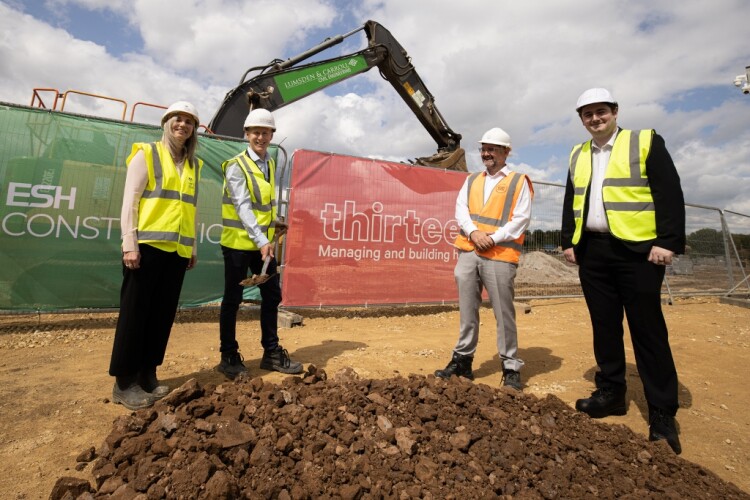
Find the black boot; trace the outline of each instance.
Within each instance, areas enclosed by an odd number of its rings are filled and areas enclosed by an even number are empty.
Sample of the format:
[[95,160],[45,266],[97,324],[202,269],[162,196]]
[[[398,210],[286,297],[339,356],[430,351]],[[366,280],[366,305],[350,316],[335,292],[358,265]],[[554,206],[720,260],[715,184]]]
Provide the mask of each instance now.
[[113,389],[113,402],[121,404],[130,410],[136,410],[152,406],[154,402],[154,397],[143,389],[137,382],[135,376],[117,376]]
[[681,446],[677,431],[674,417],[663,410],[658,408],[650,408],[649,415],[649,423],[650,427],[649,438],[650,441],[665,440],[678,456],[681,452]]
[[301,362],[292,361],[289,356],[287,351],[279,345],[275,349],[265,350],[260,364],[260,368],[265,370],[276,371],[288,374],[298,374],[304,372]]
[[235,379],[239,375],[247,373],[247,369],[243,362],[244,360],[241,354],[236,350],[232,351],[221,353],[221,363],[215,368],[231,380]]
[[625,415],[627,411],[627,407],[625,399],[625,389],[617,389],[606,387],[597,389],[589,398],[576,400],[576,410],[586,413],[593,418],[601,418],[612,415]]
[[508,369],[504,369],[503,372],[502,382],[503,386],[512,388],[521,392],[522,388],[521,376],[519,371]]
[[160,399],[166,396],[170,392],[170,388],[166,385],[160,383],[156,375],[156,366],[148,369],[142,370],[138,373],[137,381],[144,391],[151,394],[156,399]]
[[472,371],[473,356],[465,356],[454,353],[452,358],[445,369],[435,371],[435,376],[441,378],[449,378],[453,375],[466,378],[470,380],[474,380],[474,375]]

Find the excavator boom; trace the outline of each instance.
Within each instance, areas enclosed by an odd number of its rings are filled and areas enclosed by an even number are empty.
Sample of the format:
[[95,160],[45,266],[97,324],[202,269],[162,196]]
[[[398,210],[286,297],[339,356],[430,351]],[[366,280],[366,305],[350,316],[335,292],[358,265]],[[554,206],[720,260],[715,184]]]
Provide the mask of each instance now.
[[[208,126],[214,133],[242,138],[242,125],[249,109],[261,107],[273,111],[325,88],[367,71],[377,65],[381,74],[395,89],[438,145],[438,152],[430,157],[416,158],[413,163],[441,168],[466,171],[465,154],[460,145],[461,135],[451,130],[435,105],[434,98],[416,72],[405,50],[382,25],[374,21],[367,21],[364,25],[343,35],[327,39],[320,44],[285,61],[275,60],[266,65],[249,69],[243,76],[238,86],[228,92],[219,109]],[[297,64],[339,43],[363,29],[369,41],[366,49],[339,57],[302,65]],[[245,80],[248,74],[254,71],[260,72],[250,80]]]

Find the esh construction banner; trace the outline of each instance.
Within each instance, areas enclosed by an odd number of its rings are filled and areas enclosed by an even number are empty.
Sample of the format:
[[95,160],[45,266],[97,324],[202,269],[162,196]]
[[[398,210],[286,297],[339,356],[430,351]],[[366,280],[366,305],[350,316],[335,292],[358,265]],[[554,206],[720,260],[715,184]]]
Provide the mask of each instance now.
[[[121,203],[126,171],[125,161],[134,142],[152,142],[160,139],[162,132],[158,127],[75,115],[0,103],[0,310],[53,310],[77,308],[111,308],[119,306],[119,293],[122,280],[120,218]],[[197,155],[204,161],[198,203],[199,234],[198,265],[186,275],[181,298],[181,306],[193,306],[220,299],[223,293],[223,259],[220,247],[222,177],[220,163],[245,149],[246,142],[221,137],[201,136]],[[256,288],[248,288],[246,298],[259,298]]]
[[451,245],[460,229],[454,218],[456,196],[467,174],[426,167],[299,150],[294,153],[289,204],[289,231],[284,242],[283,306],[302,306],[401,304],[457,302],[457,293],[453,273],[458,251]]

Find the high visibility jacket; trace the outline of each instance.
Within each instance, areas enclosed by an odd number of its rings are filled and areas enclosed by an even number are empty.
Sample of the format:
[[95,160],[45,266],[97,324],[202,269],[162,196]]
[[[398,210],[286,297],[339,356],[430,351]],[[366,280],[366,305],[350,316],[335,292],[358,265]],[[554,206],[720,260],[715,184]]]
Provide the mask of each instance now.
[[273,158],[268,160],[269,176],[268,182],[263,173],[256,163],[243,152],[229,160],[222,163],[222,170],[225,174],[222,204],[222,226],[221,245],[238,250],[258,250],[256,243],[251,239],[238,214],[227,189],[226,169],[230,164],[235,163],[239,166],[245,176],[251,201],[251,207],[258,225],[267,236],[269,240],[273,239],[275,228],[273,224],[276,218],[277,210],[277,203],[275,197],[275,162]]
[[188,258],[192,256],[195,239],[195,230],[196,212],[200,174],[203,164],[202,160],[196,160],[197,166],[187,160],[180,175],[168,150],[160,141],[153,143],[135,143],[126,162],[129,163],[138,151],[143,150],[148,172],[148,182],[139,202],[138,223],[138,242],[147,244],[168,252],[177,252],[180,256]]
[[[646,162],[651,148],[654,130],[650,129],[636,131],[624,130],[618,131],[605,172],[602,190],[603,202],[611,234],[620,239],[631,242],[640,242],[656,239],[656,229],[655,206],[646,171]],[[575,228],[572,240],[574,245],[579,242],[584,228],[583,215],[592,173],[592,140],[573,147],[570,157],[570,176],[574,187],[573,208]]]
[[[485,177],[484,172],[471,174],[468,180],[468,205],[470,217],[478,229],[485,232],[492,233],[509,222],[513,217],[513,211],[524,182],[528,183],[531,196],[533,197],[533,186],[526,175],[515,172],[511,172],[499,182],[490,195],[486,203],[484,201],[484,189]],[[524,234],[512,241],[503,241],[498,243],[492,248],[486,251],[477,251],[478,255],[494,260],[515,263],[519,262],[524,240]],[[458,248],[464,251],[475,251],[475,246],[462,229],[453,244]]]

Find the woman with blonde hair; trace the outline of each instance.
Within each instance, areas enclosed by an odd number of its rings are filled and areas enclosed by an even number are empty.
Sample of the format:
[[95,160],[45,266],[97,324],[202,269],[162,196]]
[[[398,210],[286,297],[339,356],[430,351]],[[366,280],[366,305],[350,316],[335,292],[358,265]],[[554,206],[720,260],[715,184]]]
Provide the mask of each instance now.
[[194,267],[197,261],[197,227],[196,210],[202,161],[195,158],[199,120],[195,106],[180,100],[168,107],[161,120],[163,131],[161,141],[150,143],[135,143],[127,160],[127,170],[121,215],[123,279],[120,298],[120,307],[109,371],[116,379],[113,390],[113,401],[133,410],[147,407],[170,392],[168,386],[160,384],[156,376],[156,367],[162,364],[177,308],[185,272]]

